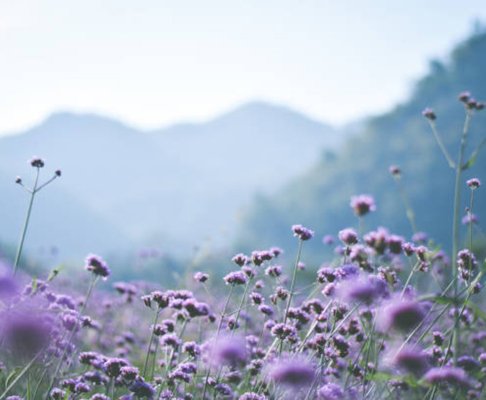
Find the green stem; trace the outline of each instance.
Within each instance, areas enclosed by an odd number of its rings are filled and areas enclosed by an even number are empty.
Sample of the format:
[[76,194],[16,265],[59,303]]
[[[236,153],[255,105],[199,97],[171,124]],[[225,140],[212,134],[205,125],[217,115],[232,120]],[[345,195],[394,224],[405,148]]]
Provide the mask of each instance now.
[[157,308],[154,319],[148,346],[147,350],[144,365],[143,372],[142,374],[145,379],[150,355],[150,352],[153,341],[155,335],[154,333],[158,318],[159,314],[159,308]]
[[299,247],[297,256],[294,267],[291,285],[289,296],[285,311],[284,318],[284,325],[287,321],[288,315],[288,311],[290,307],[294,292],[298,267],[298,266],[302,252],[303,244],[303,240],[299,240]]
[[[459,242],[459,226],[460,202],[462,168],[465,146],[471,115],[470,111],[466,109],[466,116],[460,145],[460,149],[457,164],[455,165],[456,173],[454,203],[453,226],[453,249],[452,260],[453,276],[455,279],[458,274],[457,257]],[[456,315],[456,321],[454,331],[454,365],[456,365],[457,360],[457,356],[459,352],[460,340],[460,325],[458,322],[459,315]],[[458,283],[456,278],[454,284],[454,296],[457,296],[458,292]]]
[[19,245],[16,255],[15,262],[14,260],[13,276],[16,273],[20,259],[27,230],[30,219],[34,198],[37,191],[37,188],[40,171],[40,168],[37,168],[37,172],[33,189],[31,192],[31,196],[28,208],[26,217],[23,228]]
[[[430,125],[437,142],[445,157],[450,167],[454,169],[457,169],[458,167],[454,162],[450,156],[437,130],[435,123],[431,120],[429,120]],[[462,164],[458,164],[460,169]]]

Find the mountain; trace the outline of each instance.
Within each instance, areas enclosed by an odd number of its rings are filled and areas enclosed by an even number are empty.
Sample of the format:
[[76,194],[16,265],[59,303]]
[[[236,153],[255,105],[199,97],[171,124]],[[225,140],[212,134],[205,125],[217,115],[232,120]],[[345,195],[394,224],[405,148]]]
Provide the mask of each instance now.
[[[17,243],[26,207],[27,194],[14,185],[13,180],[19,174],[27,183],[35,172],[25,161],[35,154],[46,159],[46,166],[41,172],[47,180],[56,168],[62,168],[63,176],[40,193],[34,208],[32,229],[27,242],[30,246],[57,245],[66,253],[73,254],[80,247],[84,253],[87,246],[102,250],[128,250],[138,246],[157,246],[170,253],[183,254],[210,239],[219,245],[228,244],[236,231],[238,211],[251,201],[256,192],[270,194],[286,181],[299,175],[322,156],[323,149],[335,149],[342,139],[332,128],[287,108],[253,101],[205,123],[197,124],[182,124],[151,131],[141,131],[112,119],[92,114],[56,113],[39,125],[25,132],[0,138],[0,177],[0,187],[9,194],[0,200],[4,209],[10,209],[8,215],[0,214],[0,241]],[[73,231],[83,239],[83,245],[71,235]]]
[[[378,211],[364,218],[368,229],[382,225],[397,233],[410,238],[412,231],[396,186],[388,170],[390,165],[399,165],[403,172],[402,184],[416,215],[416,219],[419,230],[425,231],[437,242],[446,248],[450,248],[453,207],[454,171],[449,168],[435,140],[427,122],[420,114],[425,107],[433,107],[438,117],[436,123],[450,154],[456,160],[465,117],[464,106],[457,99],[459,93],[469,89],[478,100],[486,100],[486,32],[479,32],[456,47],[451,53],[447,62],[431,61],[429,73],[416,83],[410,99],[386,114],[371,118],[359,125],[360,133],[348,138],[336,156],[321,160],[272,196],[260,196],[245,215],[236,243],[237,249],[249,251],[256,248],[275,245],[290,248],[295,245],[290,229],[291,224],[301,223],[316,231],[317,240],[311,241],[307,247],[308,256],[315,260],[322,259],[323,246],[320,240],[324,234],[335,234],[349,225],[357,228],[358,222],[349,205],[350,196],[363,193],[375,196]],[[473,149],[486,135],[486,110],[476,112],[472,118],[466,151],[467,158]],[[486,181],[486,150],[483,149],[472,168],[464,172],[464,180],[475,176]],[[482,222],[486,219],[486,204],[480,188],[477,192],[474,211]],[[470,191],[463,183],[461,210],[469,205]],[[476,235],[484,241],[485,235],[476,230]],[[467,228],[463,227],[461,233],[465,234]]]

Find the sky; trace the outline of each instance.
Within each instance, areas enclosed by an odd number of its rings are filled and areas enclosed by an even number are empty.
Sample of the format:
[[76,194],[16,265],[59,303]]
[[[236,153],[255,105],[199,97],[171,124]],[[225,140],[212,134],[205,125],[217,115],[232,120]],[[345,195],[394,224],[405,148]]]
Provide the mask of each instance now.
[[445,60],[449,50],[472,32],[475,20],[486,22],[486,0],[426,0],[389,1],[336,0],[102,0],[0,0],[0,134],[19,132],[41,122],[51,114],[60,111],[93,112],[119,119],[138,128],[149,129],[187,121],[202,122],[249,101],[260,100],[286,105],[324,122],[338,125],[387,110],[406,99],[415,81],[428,71],[429,61],[435,58]]

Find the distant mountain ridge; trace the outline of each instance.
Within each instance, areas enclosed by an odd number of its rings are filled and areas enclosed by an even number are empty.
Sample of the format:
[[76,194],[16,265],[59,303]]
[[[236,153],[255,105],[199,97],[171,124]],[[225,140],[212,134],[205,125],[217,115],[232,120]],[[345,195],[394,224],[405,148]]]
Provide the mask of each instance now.
[[[451,156],[456,160],[465,118],[464,106],[458,99],[458,94],[468,89],[477,100],[486,102],[486,32],[478,32],[453,49],[446,63],[435,60],[430,63],[430,72],[417,82],[409,99],[390,112],[368,119],[360,128],[360,133],[345,141],[336,157],[322,159],[307,171],[271,196],[262,196],[247,210],[235,245],[240,251],[273,245],[287,247],[295,244],[289,228],[292,224],[301,223],[316,231],[316,239],[307,246],[307,257],[322,261],[323,245],[319,239],[328,234],[334,234],[348,226],[358,228],[357,220],[349,206],[350,196],[365,193],[376,197],[377,211],[365,217],[366,227],[370,229],[382,225],[410,240],[412,231],[396,186],[389,172],[390,165],[399,165],[403,172],[402,183],[413,207],[418,227],[446,249],[450,250],[454,188],[454,173],[448,166],[422,113],[425,107],[431,107],[436,111],[438,129]],[[465,157],[469,156],[474,148],[486,135],[486,110],[475,113],[471,120]],[[476,238],[486,246],[486,238],[481,223],[486,220],[486,209],[482,192],[477,191],[473,212],[479,216],[479,228],[474,230]],[[464,172],[464,181],[473,177],[486,181],[486,149],[482,148],[474,166]],[[470,189],[463,182],[461,210],[469,205]],[[463,226],[460,233],[464,238],[467,228]]]
[[[285,107],[253,101],[205,123],[197,124],[184,123],[162,129],[141,131],[113,119],[93,114],[55,113],[38,126],[21,133],[0,138],[0,188],[5,195],[0,198],[0,209],[10,209],[9,216],[0,214],[0,242],[16,243],[23,221],[26,194],[12,182],[18,173],[28,182],[34,171],[24,162],[34,154],[46,158],[46,166],[42,172],[46,179],[57,167],[63,170],[63,177],[41,194],[43,198],[33,212],[50,218],[51,224],[59,229],[54,233],[40,222],[42,218],[34,219],[27,244],[31,249],[60,244],[60,250],[67,255],[79,255],[95,249],[103,251],[134,248],[138,246],[158,245],[168,252],[183,253],[202,244],[209,236],[214,243],[227,244],[236,231],[238,211],[251,201],[256,192],[271,193],[290,179],[301,173],[320,158],[323,149],[335,149],[342,139],[333,128]],[[59,239],[59,232],[75,232],[87,240],[68,243],[69,236]],[[59,213],[59,208],[71,214],[72,218]]]

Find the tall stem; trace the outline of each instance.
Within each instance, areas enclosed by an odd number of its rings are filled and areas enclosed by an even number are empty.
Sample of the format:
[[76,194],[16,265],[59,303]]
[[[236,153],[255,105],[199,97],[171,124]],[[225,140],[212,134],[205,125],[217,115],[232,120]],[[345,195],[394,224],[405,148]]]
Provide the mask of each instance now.
[[[459,244],[459,226],[460,202],[462,168],[465,146],[471,115],[471,111],[466,108],[466,116],[463,131],[457,165],[455,165],[456,173],[453,221],[452,265],[453,271],[453,278],[457,278],[458,271],[457,260],[457,256]],[[456,315],[456,318],[454,332],[454,364],[456,364],[457,356],[459,352],[460,338],[460,325],[458,322],[459,315]],[[455,279],[454,284],[454,296],[457,297],[458,291],[458,280]]]
[[34,186],[31,192],[31,196],[22,232],[20,241],[16,255],[15,262],[14,260],[13,276],[16,273],[20,259],[27,230],[30,218],[32,208],[35,195],[37,191],[37,188],[40,171],[40,168],[37,168],[36,176]]
[[150,354],[151,348],[155,334],[154,332],[155,330],[155,326],[156,326],[159,314],[159,308],[157,308],[154,319],[148,346],[145,359],[143,371],[142,375],[145,379],[146,377],[146,373],[147,371]]
[[291,285],[289,296],[284,316],[284,325],[287,321],[288,315],[288,311],[290,307],[294,291],[296,281],[296,277],[299,263],[302,251],[303,245],[303,240],[299,239],[299,247],[297,256],[294,267]]

